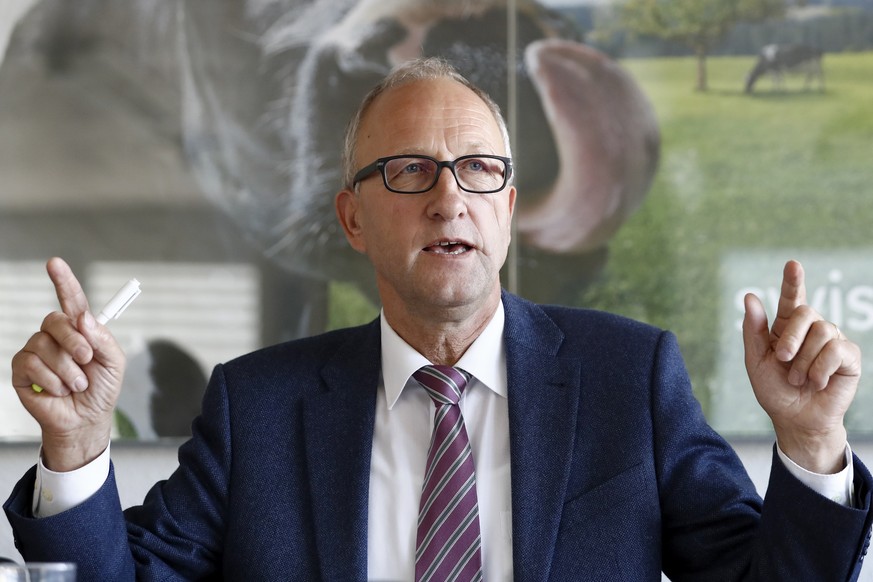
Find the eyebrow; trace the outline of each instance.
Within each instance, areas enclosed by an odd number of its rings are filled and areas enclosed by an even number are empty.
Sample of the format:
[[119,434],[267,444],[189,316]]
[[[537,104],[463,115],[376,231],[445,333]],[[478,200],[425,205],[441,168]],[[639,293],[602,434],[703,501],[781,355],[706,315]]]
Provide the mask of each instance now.
[[491,150],[491,147],[481,142],[474,142],[468,146],[475,149],[477,153],[483,153]]
[[[462,153],[455,156],[456,158],[468,155],[475,155],[479,154],[486,155],[503,155],[505,154],[498,153],[492,147],[480,142],[476,142],[469,144],[464,148],[467,153]],[[434,157],[433,155],[422,148],[398,148],[399,153],[393,155],[398,155],[425,156]]]

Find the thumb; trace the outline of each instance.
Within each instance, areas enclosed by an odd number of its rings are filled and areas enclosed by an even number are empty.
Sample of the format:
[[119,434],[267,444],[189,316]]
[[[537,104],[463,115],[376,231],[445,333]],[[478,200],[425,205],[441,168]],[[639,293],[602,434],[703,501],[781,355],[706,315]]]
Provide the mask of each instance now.
[[76,327],[89,343],[93,351],[93,356],[92,360],[107,368],[124,368],[124,355],[122,349],[106,326],[99,324],[90,311],[86,311],[79,316]]
[[760,299],[752,293],[747,293],[744,298],[745,313],[742,328],[746,363],[757,362],[764,358],[770,348],[770,335],[767,317],[764,307]]

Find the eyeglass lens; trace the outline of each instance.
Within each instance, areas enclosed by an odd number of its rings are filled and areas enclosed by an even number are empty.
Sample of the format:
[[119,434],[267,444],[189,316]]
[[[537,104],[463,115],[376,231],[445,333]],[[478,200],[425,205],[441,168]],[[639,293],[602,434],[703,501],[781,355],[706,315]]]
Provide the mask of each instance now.
[[[389,188],[402,192],[419,192],[431,188],[437,181],[440,168],[436,161],[426,158],[402,157],[388,160],[384,167],[384,177]],[[506,165],[502,160],[488,157],[470,157],[456,160],[454,167],[454,174],[461,188],[471,192],[488,192],[501,189],[505,183]]]

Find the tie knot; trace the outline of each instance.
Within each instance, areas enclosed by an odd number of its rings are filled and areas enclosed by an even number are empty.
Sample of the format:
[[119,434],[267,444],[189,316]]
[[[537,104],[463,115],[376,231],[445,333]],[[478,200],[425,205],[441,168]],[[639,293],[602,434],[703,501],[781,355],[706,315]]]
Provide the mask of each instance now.
[[413,373],[413,378],[426,389],[429,395],[436,405],[451,404],[457,404],[464,389],[471,375],[463,370],[449,366],[437,365],[427,365]]

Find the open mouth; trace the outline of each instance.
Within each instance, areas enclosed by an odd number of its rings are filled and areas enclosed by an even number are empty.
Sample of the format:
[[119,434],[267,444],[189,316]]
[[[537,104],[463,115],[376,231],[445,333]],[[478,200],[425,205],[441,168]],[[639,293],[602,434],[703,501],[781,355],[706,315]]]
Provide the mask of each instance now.
[[456,241],[443,241],[436,244],[423,248],[424,251],[436,254],[453,255],[459,255],[472,250],[472,247],[464,243]]

